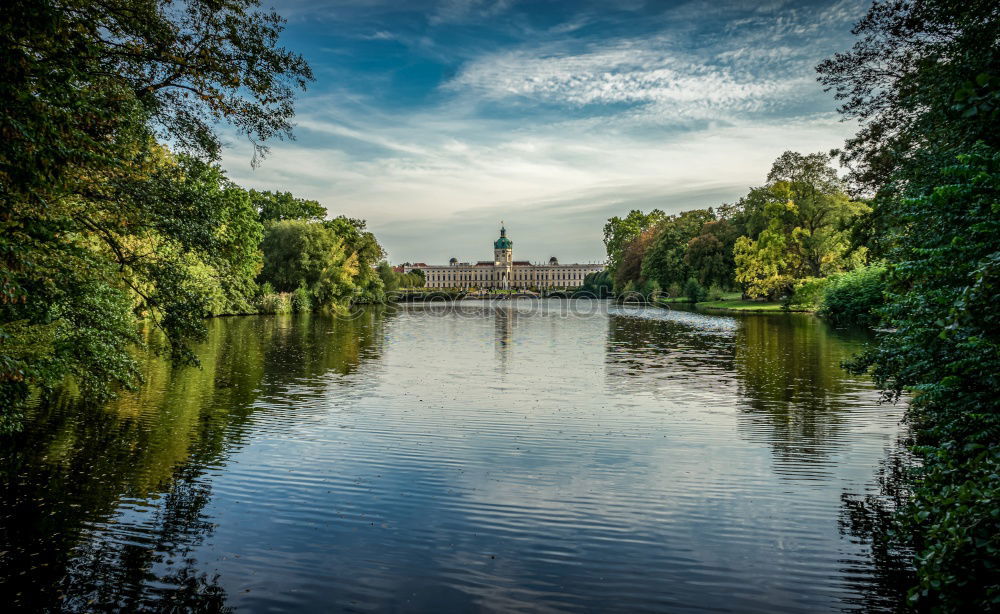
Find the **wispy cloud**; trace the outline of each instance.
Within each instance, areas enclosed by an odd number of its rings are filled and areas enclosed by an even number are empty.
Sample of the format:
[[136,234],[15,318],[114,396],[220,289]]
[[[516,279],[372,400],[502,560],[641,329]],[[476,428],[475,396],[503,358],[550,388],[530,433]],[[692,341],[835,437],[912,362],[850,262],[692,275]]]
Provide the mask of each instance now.
[[[770,6],[691,2],[650,14],[646,2],[614,7],[582,3],[579,10],[550,15],[531,13],[536,5],[471,0],[435,3],[398,16],[399,5],[385,1],[371,5],[351,1],[329,6],[299,5],[301,23],[310,24],[309,12],[350,25],[341,39],[329,40],[321,27],[310,31],[322,46],[341,50],[316,71],[332,83],[305,97],[300,105],[295,142],[277,144],[261,169],[247,168],[248,151],[237,143],[225,159],[233,177],[251,187],[290,190],[324,203],[331,213],[367,218],[395,261],[443,262],[452,255],[468,261],[487,256],[497,220],[506,219],[521,258],[589,261],[602,259],[601,229],[605,218],[636,208],[676,211],[731,202],[763,180],[772,160],[786,149],[817,151],[839,146],[855,128],[833,114],[835,104],[816,84],[812,68],[820,58],[844,47],[850,21],[864,10],[860,1],[845,0],[804,7],[779,1]],[[398,56],[381,56],[387,40],[401,50]]]

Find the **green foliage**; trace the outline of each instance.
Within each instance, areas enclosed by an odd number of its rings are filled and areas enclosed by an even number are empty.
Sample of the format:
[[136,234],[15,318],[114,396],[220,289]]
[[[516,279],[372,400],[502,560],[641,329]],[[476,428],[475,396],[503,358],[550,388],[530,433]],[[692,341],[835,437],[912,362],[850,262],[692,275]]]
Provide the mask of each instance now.
[[[724,288],[714,285],[709,287],[707,291],[708,295],[706,300],[716,301],[723,300],[726,296],[731,294],[726,292]],[[739,296],[738,293],[731,293],[735,296]]]
[[690,275],[689,268],[684,257],[690,241],[698,236],[705,224],[715,219],[712,210],[694,210],[663,218],[655,228],[656,235],[642,256],[641,279],[655,279],[663,288],[673,283],[684,283]]
[[858,37],[852,49],[820,64],[821,81],[844,102],[840,112],[862,124],[858,134],[848,142],[842,156],[858,185],[876,193],[872,213],[865,222],[863,237],[887,263],[885,307],[880,314],[887,328],[876,347],[852,364],[857,371],[869,369],[891,398],[908,389],[914,393],[908,413],[919,445],[913,449],[921,463],[909,480],[910,496],[896,513],[893,536],[900,550],[913,549],[918,583],[909,594],[915,607],[942,612],[994,611],[1000,602],[998,539],[1000,528],[998,469],[1000,363],[997,302],[1000,243],[998,192],[997,67],[1000,63],[1000,19],[995,2],[944,0],[893,2],[878,0],[854,29]]
[[290,302],[291,310],[295,313],[303,313],[311,311],[312,307],[311,293],[305,285],[300,285],[291,295]]
[[688,297],[692,302],[697,303],[707,300],[708,296],[708,292],[706,288],[700,284],[696,278],[692,277],[686,281],[684,288],[684,295]]
[[885,303],[885,282],[886,268],[884,263],[861,268],[831,278],[823,293],[819,315],[835,326],[859,326],[872,328],[879,324],[879,311]]
[[662,211],[655,209],[644,215],[640,210],[632,210],[625,218],[613,217],[608,220],[604,227],[604,241],[608,257],[607,267],[614,275],[621,264],[627,247],[640,236],[643,232],[657,224],[665,215]]
[[599,272],[591,273],[584,277],[584,281],[577,294],[599,298],[607,298],[611,296],[613,287],[613,281],[609,272],[607,270]]
[[775,162],[768,176],[768,185],[753,190],[740,204],[751,236],[740,237],[734,246],[735,277],[750,297],[761,297],[773,300],[790,292],[796,280],[831,275],[863,264],[865,249],[851,249],[851,224],[870,209],[864,204],[851,201],[844,192],[835,170],[830,165],[830,156],[822,153],[803,155],[793,152],[784,152]]
[[387,261],[381,261],[376,268],[379,275],[382,281],[385,292],[390,293],[395,292],[401,285],[401,275],[394,271],[392,266]]
[[[256,11],[256,2],[239,0],[176,2],[123,0],[100,2],[13,1],[4,4],[0,20],[0,96],[4,101],[0,124],[0,315],[0,397],[8,426],[32,387],[46,392],[70,375],[97,398],[136,381],[134,363],[124,351],[133,340],[137,317],[146,318],[166,334],[167,348],[176,360],[193,361],[187,343],[205,335],[201,318],[212,313],[248,311],[259,266],[260,225],[247,195],[209,162],[221,149],[216,127],[225,122],[250,139],[259,155],[267,139],[289,134],[294,92],[312,77],[302,58],[276,46],[283,22],[275,13]],[[181,155],[172,155],[156,143],[157,138],[166,138]]]
[[833,278],[806,278],[804,279],[796,280],[793,284],[790,294],[788,294],[782,304],[788,309],[793,310],[803,310],[810,311],[818,309],[822,304],[824,295]]
[[376,270],[376,265],[385,257],[385,253],[373,234],[366,230],[366,222],[363,220],[339,216],[323,223],[344,243],[345,248],[350,251],[355,259],[351,282],[355,288],[352,300],[357,303],[380,303],[385,301],[385,291],[382,278]]
[[257,301],[257,313],[264,314],[273,314],[288,313],[292,311],[292,307],[291,302],[287,293],[276,293],[270,283],[265,282],[261,287],[261,291]]
[[404,274],[396,271],[387,261],[381,261],[376,268],[385,292],[389,297],[395,300],[395,294],[404,289],[420,288],[424,286],[426,282],[425,276],[422,270],[416,269]]
[[262,224],[286,220],[297,220],[318,221],[326,218],[326,210],[318,201],[296,198],[289,192],[278,192],[250,190],[249,195],[254,208],[258,212],[259,220]]
[[260,280],[271,283],[279,292],[292,292],[301,287],[307,288],[319,307],[329,307],[334,308],[346,305],[358,293],[354,279],[358,271],[358,255],[348,251],[343,241],[325,224],[300,220],[286,220],[271,224],[267,229],[262,244],[264,264]]
[[426,278],[422,270],[417,269],[400,276],[400,287],[407,288],[418,288],[423,287],[426,283]]
[[863,355],[851,366],[858,371],[870,370],[878,384],[894,397],[906,389],[915,392],[908,414],[918,433],[917,453],[924,462],[915,479],[912,498],[900,516],[900,535],[910,535],[918,551],[916,563],[919,585],[910,594],[919,604],[955,612],[987,609],[1000,600],[1000,582],[997,575],[1000,522],[996,502],[1000,496],[997,446],[1000,442],[1000,404],[996,392],[1000,387],[1000,314],[996,308],[1000,280],[1000,152],[980,145],[971,154],[959,156],[959,163],[943,170],[938,185],[914,197],[894,200],[890,210],[898,229],[888,238],[890,262],[887,272],[888,302],[881,314],[892,331],[883,334],[878,347]]
[[[956,151],[969,151],[978,140],[997,148],[996,102],[998,98],[997,68],[1000,64],[1000,29],[996,3],[991,0],[927,0],[911,3],[877,0],[855,27],[856,40],[851,51],[839,53],[817,66],[821,83],[843,102],[840,111],[847,117],[859,120],[861,128],[848,142],[841,159],[853,171],[852,178],[865,189],[893,191],[908,180],[925,185],[924,174],[950,164]],[[889,221],[880,220],[876,211],[876,236],[889,229]]]
[[757,241],[744,236],[737,240],[734,250],[736,269],[735,278],[738,283],[742,284],[747,295],[753,298],[766,298],[772,300],[785,294],[790,288],[795,278],[788,272],[790,256],[786,250],[786,236],[772,228],[761,233]]
[[662,293],[659,283],[655,280],[647,280],[641,287],[639,292],[646,301],[655,301]]
[[689,240],[684,255],[684,262],[701,284],[706,286],[717,285],[721,287],[732,287],[734,280],[735,266],[733,252],[739,231],[735,224],[725,219],[721,219],[704,223],[699,235]]
[[642,266],[648,248],[654,240],[656,235],[656,228],[647,228],[626,245],[621,255],[618,266],[612,270],[615,294],[629,292],[624,288],[631,283],[632,292],[646,281],[642,277]]

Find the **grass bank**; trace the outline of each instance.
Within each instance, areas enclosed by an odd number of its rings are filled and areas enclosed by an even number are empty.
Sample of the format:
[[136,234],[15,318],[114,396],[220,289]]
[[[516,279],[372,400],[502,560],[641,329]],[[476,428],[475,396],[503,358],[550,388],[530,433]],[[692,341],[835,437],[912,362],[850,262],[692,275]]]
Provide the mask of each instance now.
[[698,308],[716,310],[748,312],[812,312],[813,310],[797,307],[786,308],[782,302],[772,302],[736,299],[731,300],[724,300],[701,302],[694,305]]
[[723,311],[756,312],[774,313],[779,312],[812,312],[816,310],[800,306],[786,307],[781,301],[770,301],[744,300],[739,292],[729,292],[706,301],[695,302],[686,297],[661,298],[657,299],[657,303],[668,307],[672,305],[690,305],[700,309]]

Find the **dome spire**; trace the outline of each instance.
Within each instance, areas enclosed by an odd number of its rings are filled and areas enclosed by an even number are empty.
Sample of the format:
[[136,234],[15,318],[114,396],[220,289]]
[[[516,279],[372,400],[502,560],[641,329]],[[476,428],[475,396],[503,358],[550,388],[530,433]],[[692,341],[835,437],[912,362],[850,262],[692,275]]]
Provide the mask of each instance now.
[[503,221],[501,221],[500,237],[494,242],[494,248],[497,249],[508,249],[508,250],[512,248],[512,242],[506,235],[506,229],[503,225]]

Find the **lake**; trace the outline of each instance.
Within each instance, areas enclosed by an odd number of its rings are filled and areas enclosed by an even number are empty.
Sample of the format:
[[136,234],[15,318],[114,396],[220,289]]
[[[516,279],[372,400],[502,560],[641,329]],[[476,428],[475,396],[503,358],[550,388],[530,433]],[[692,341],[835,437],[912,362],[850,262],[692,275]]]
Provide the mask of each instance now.
[[144,354],[145,387],[100,407],[76,405],[71,395],[31,411],[24,433],[3,441],[0,575],[6,604],[29,610],[374,611],[621,611],[808,612],[864,609],[875,582],[867,547],[843,533],[843,495],[870,492],[878,465],[900,434],[901,406],[883,405],[869,382],[838,367],[866,341],[802,314],[716,315],[594,301],[526,300],[363,308],[347,319],[313,315],[222,318],[209,321],[209,339],[197,347],[201,368],[176,368]]

